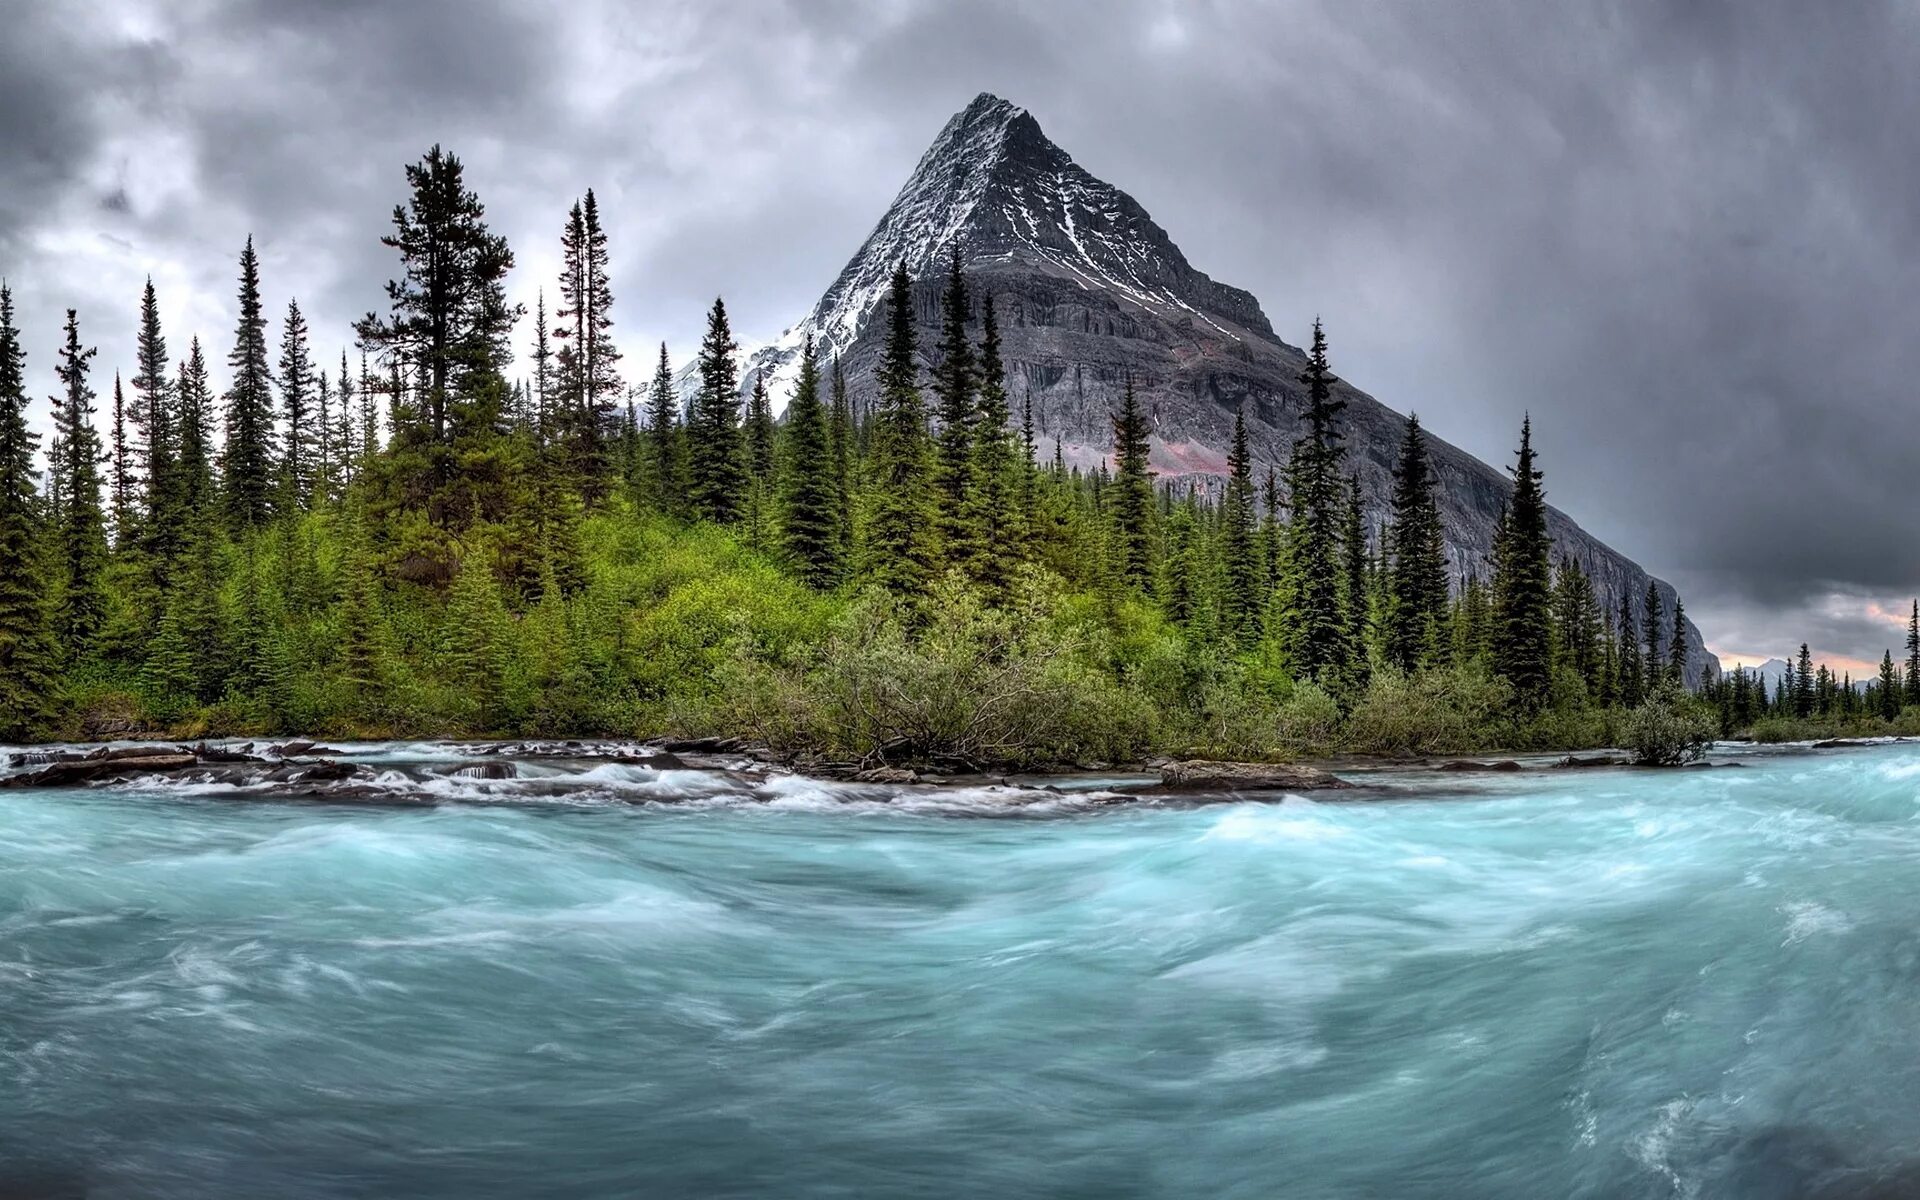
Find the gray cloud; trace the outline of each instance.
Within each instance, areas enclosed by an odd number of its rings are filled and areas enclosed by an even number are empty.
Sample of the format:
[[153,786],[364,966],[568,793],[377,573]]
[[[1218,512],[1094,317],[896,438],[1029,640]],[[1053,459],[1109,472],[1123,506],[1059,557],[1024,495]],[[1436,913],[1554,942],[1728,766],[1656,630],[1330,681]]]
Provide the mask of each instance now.
[[1906,532],[1908,380],[1920,376],[1920,346],[1904,322],[1917,283],[1920,80],[1909,68],[1915,14],[1890,6],[1723,2],[1429,5],[1358,0],[1251,5],[1126,0],[1110,3],[520,3],[315,4],[277,0],[65,12],[0,0],[0,267],[19,293],[37,380],[49,377],[60,306],[76,304],[106,366],[127,364],[140,277],[154,272],[176,346],[196,331],[220,354],[230,333],[233,257],[249,231],[260,241],[271,303],[298,294],[328,349],[378,297],[390,255],[377,244],[407,163],[435,140],[455,149],[521,258],[516,287],[527,299],[551,272],[564,207],[590,185],[609,214],[622,341],[638,376],[655,340],[690,347],[706,301],[723,293],[747,336],[771,336],[805,309],[857,245],[944,118],[983,88],[1023,103],[1080,162],[1139,197],[1203,270],[1253,291],[1295,341],[1316,312],[1327,318],[1342,373],[1475,453],[1504,462],[1522,411],[1532,410],[1554,502],[1682,588],[1710,640],[1730,651],[1776,652],[1805,638],[1829,653],[1873,659],[1891,635],[1865,608],[1920,589],[1920,547]]

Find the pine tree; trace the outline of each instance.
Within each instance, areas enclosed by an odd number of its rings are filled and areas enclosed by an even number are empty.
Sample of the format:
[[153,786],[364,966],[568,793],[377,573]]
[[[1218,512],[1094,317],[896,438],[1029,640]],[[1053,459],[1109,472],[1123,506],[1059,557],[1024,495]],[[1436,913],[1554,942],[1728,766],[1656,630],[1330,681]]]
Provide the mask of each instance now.
[[1447,612],[1448,584],[1443,534],[1434,494],[1431,468],[1417,415],[1410,415],[1395,478],[1392,506],[1386,652],[1388,659],[1406,672],[1434,662],[1439,658],[1441,627]]
[[1673,627],[1668,646],[1668,673],[1670,681],[1676,687],[1683,688],[1687,685],[1688,651],[1686,632],[1686,621],[1684,604],[1676,594],[1673,617]]
[[[506,299],[505,278],[515,259],[504,238],[488,228],[484,203],[465,184],[461,160],[436,145],[405,170],[411,195],[392,212],[393,231],[381,240],[401,257],[401,277],[387,282],[388,316],[368,313],[355,324],[363,348],[383,355],[389,365],[395,452],[383,464],[383,503],[423,511],[430,530],[462,530],[477,521],[504,517],[514,465],[504,434],[505,368],[511,361],[510,334],[523,309]],[[443,583],[450,576],[451,538],[439,534],[419,551],[436,564],[432,578]],[[403,402],[400,376],[403,363],[414,372],[413,394]]]
[[1247,646],[1258,638],[1267,588],[1261,586],[1265,573],[1256,550],[1254,502],[1250,455],[1243,410],[1236,413],[1234,433],[1228,459],[1229,470],[1222,503],[1222,529],[1220,551],[1223,571],[1222,616],[1226,634]]
[[724,303],[717,298],[709,314],[708,326],[697,363],[702,385],[689,410],[686,430],[689,455],[689,488],[694,516],[723,524],[733,523],[741,516],[747,474],[740,446],[738,384],[734,355],[738,347],[732,339]]
[[176,425],[178,433],[176,463],[179,512],[191,518],[205,514],[217,497],[212,465],[213,453],[210,437],[213,398],[203,351],[197,337],[192,339],[187,357],[181,361],[175,389],[178,404]]
[[1112,513],[1118,565],[1125,584],[1145,590],[1152,578],[1150,521],[1153,507],[1153,475],[1148,466],[1150,447],[1148,426],[1130,379],[1124,385],[1121,411],[1113,419],[1115,479]]
[[1516,466],[1512,469],[1514,488],[1495,550],[1495,619],[1494,652],[1496,671],[1512,684],[1522,707],[1535,710],[1547,700],[1551,676],[1550,565],[1551,544],[1546,525],[1546,508],[1540,484],[1542,474],[1535,466],[1529,419],[1524,419]]
[[775,430],[769,396],[765,388],[764,372],[756,371],[747,404],[746,415],[742,428],[747,468],[745,515],[746,539],[749,545],[759,549],[768,548],[772,542],[773,494],[775,487]]
[[229,527],[237,534],[264,526],[271,517],[274,439],[270,367],[259,282],[258,260],[249,237],[240,260],[239,317],[234,346],[228,357],[232,380],[227,396],[223,474]]
[[1370,577],[1366,519],[1360,508],[1360,476],[1354,475],[1347,480],[1346,520],[1340,526],[1341,580],[1341,600],[1347,607],[1347,643],[1351,657],[1350,665],[1364,672],[1367,667],[1367,647],[1373,633],[1372,590],[1369,585]]
[[966,514],[971,546],[970,574],[996,594],[1004,594],[1012,579],[1013,567],[1024,557],[1026,525],[1019,511],[1019,493],[1024,472],[1015,445],[1005,383],[1005,370],[992,294],[982,298],[982,339],[978,349],[978,407],[975,415]]
[[1910,705],[1920,705],[1920,599],[1915,599],[1912,606],[1906,642],[1907,652],[1904,703]]
[[658,361],[648,395],[648,446],[651,459],[651,474],[655,487],[653,502],[660,511],[678,515],[683,513],[687,483],[684,443],[679,421],[679,406],[666,344],[660,344]]
[[1617,665],[1618,671],[1615,693],[1619,703],[1626,708],[1637,708],[1644,698],[1645,680],[1641,665],[1640,646],[1631,593],[1623,590],[1620,597],[1616,626],[1616,634],[1619,650]]
[[918,596],[926,589],[935,568],[937,549],[926,413],[918,383],[911,283],[903,264],[898,264],[890,280],[887,341],[878,375],[879,407],[874,416],[867,467],[867,511],[864,574],[897,595]]
[[315,427],[314,406],[315,379],[309,344],[309,330],[296,300],[290,300],[283,326],[278,380],[284,438],[279,474],[285,512],[295,512],[304,508],[312,496],[316,466],[316,444],[319,432]]
[[64,391],[54,399],[54,426],[60,449],[54,465],[60,497],[59,525],[55,532],[58,560],[56,633],[69,661],[87,657],[104,623],[106,607],[102,576],[107,554],[99,466],[103,458],[98,434],[93,425],[95,395],[86,378],[97,349],[81,347],[75,309],[67,309],[64,341],[55,371]]
[[553,439],[557,433],[554,412],[556,390],[553,353],[544,301],[544,289],[537,292],[532,359],[534,369],[535,427],[537,439],[543,443]]
[[135,498],[137,483],[126,434],[126,407],[120,374],[114,375],[111,428],[111,490],[110,525],[114,550],[123,553],[130,549],[136,539]]
[[614,469],[608,442],[615,425],[614,407],[623,387],[616,368],[620,356],[611,339],[613,297],[608,273],[609,251],[592,190],[571,209],[563,237],[563,271],[555,337],[562,343],[558,353],[558,385],[563,398],[561,425],[568,443],[569,460],[586,498],[595,502],[607,494]]
[[145,546],[154,565],[155,578],[160,587],[165,585],[167,564],[178,551],[177,530],[182,519],[174,463],[177,452],[177,435],[171,409],[172,389],[168,369],[168,353],[158,313],[155,290],[149,276],[143,292],[136,346],[137,371],[130,383],[136,395],[133,413],[145,487],[141,506],[148,519],[143,528]]
[[[1802,643],[1794,666],[1791,671],[1792,679],[1791,703],[1794,715],[1803,719],[1811,715],[1813,700],[1813,667],[1809,649],[1807,643]],[[1898,703],[1897,687],[1893,701]]]
[[797,385],[789,402],[780,467],[780,494],[783,516],[783,537],[786,554],[804,580],[816,587],[831,587],[839,575],[839,534],[832,460],[829,451],[829,422],[819,391],[820,378],[811,335],[804,342]]
[[833,483],[836,526],[837,558],[843,570],[853,561],[855,550],[854,493],[854,464],[858,453],[857,433],[840,358],[836,355],[832,364],[829,421],[829,444],[830,466]]
[[1342,504],[1341,439],[1334,422],[1346,403],[1333,397],[1335,379],[1329,367],[1325,334],[1316,318],[1306,369],[1300,379],[1308,388],[1307,434],[1296,442],[1288,470],[1288,483],[1293,502],[1289,556],[1292,571],[1291,656],[1295,672],[1302,678],[1319,678],[1346,668],[1353,653],[1345,608],[1340,556]]
[[1642,604],[1642,637],[1644,653],[1645,694],[1651,696],[1658,692],[1667,675],[1667,663],[1663,648],[1664,622],[1662,612],[1662,601],[1655,583],[1649,579]]
[[960,249],[957,240],[950,250],[948,277],[941,301],[942,327],[938,362],[931,374],[937,428],[933,460],[933,484],[937,497],[938,527],[950,559],[965,561],[973,555],[966,494],[971,475],[977,377],[972,344],[965,330],[971,304],[962,268]]
[[1883,720],[1892,721],[1900,715],[1903,691],[1897,669],[1888,648],[1884,653],[1877,684],[1878,714]]
[[23,742],[48,734],[54,706],[56,656],[45,593],[45,582],[38,569],[40,526],[35,481],[34,457],[38,438],[26,421],[25,354],[15,324],[11,291],[0,282],[0,741]]

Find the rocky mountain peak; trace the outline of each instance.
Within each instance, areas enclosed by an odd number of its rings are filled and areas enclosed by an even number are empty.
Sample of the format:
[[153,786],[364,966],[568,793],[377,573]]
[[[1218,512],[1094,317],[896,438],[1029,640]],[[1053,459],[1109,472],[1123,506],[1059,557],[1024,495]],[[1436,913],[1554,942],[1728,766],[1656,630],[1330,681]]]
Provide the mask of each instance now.
[[[1027,110],[985,92],[948,120],[868,237],[814,307],[777,341],[749,357],[743,388],[761,371],[778,404],[789,395],[804,338],[812,335],[824,359],[841,358],[856,404],[869,398],[884,336],[882,315],[890,277],[901,262],[915,281],[913,302],[924,352],[938,342],[939,294],[947,255],[958,244],[976,306],[991,296],[999,321],[1009,387],[1018,404],[1031,404],[1043,452],[1087,468],[1109,455],[1113,411],[1124,387],[1133,386],[1153,424],[1152,465],[1162,480],[1209,490],[1217,489],[1237,413],[1245,416],[1257,474],[1283,463],[1304,429],[1303,354],[1277,336],[1253,295],[1198,271],[1137,200],[1086,171],[1048,137]],[[1429,433],[1452,574],[1488,578],[1494,528],[1512,490],[1507,474]],[[1404,416],[1342,382],[1347,466],[1360,480],[1367,524],[1378,529],[1388,516],[1393,465],[1405,432]],[[1638,565],[1595,539],[1559,510],[1548,512],[1557,555],[1583,564],[1604,601],[1644,595],[1649,577]],[[1692,678],[1717,671],[1717,663],[1690,628]],[[1672,611],[1673,589],[1658,582],[1664,611]],[[1430,431],[1445,429],[1444,415],[1428,421]]]

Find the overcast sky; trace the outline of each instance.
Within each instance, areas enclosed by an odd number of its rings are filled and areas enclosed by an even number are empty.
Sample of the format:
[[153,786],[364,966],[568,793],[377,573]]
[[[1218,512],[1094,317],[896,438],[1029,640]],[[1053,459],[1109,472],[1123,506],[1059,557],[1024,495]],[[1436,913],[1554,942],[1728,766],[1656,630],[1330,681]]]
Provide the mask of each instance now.
[[1920,543],[1909,520],[1920,450],[1913,397],[1920,347],[1912,299],[1920,279],[1920,94],[1914,5],[1739,2],[1434,4],[843,0],[540,3],[508,0],[0,3],[0,264],[21,309],[36,397],[50,393],[61,309],[75,305],[102,368],[128,373],[140,281],[151,272],[175,352],[196,332],[221,367],[233,330],[234,257],[251,232],[274,316],[297,295],[324,356],[338,357],[353,317],[378,305],[392,255],[378,244],[410,161],[437,140],[456,152],[519,260],[514,287],[527,298],[554,275],[563,212],[590,185],[611,232],[619,341],[637,375],[658,341],[689,349],[707,302],[724,293],[744,342],[772,337],[808,309],[860,242],[946,118],[983,89],[1022,104],[1084,167],[1135,195],[1203,271],[1253,292],[1289,341],[1322,313],[1343,375],[1489,461],[1506,462],[1522,412],[1531,409],[1551,499],[1598,535],[1677,584],[1714,649],[1759,658],[1809,642],[1825,658],[1872,660],[1902,637],[1907,598],[1920,589]]

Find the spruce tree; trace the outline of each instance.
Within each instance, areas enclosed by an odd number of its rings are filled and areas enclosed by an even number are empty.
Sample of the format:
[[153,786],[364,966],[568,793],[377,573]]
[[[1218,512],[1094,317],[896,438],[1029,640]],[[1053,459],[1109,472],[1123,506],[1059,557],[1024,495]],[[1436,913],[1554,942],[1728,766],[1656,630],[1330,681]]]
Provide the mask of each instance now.
[[237,534],[265,526],[272,512],[274,439],[271,372],[259,282],[258,259],[249,236],[240,260],[239,321],[228,361],[232,379],[226,401],[226,431],[222,469],[229,527]]
[[1387,659],[1406,672],[1434,662],[1439,658],[1441,628],[1447,612],[1448,584],[1443,533],[1434,493],[1431,467],[1417,415],[1410,415],[1395,476],[1388,550],[1390,554],[1386,648]]
[[1877,690],[1878,714],[1883,720],[1891,721],[1899,717],[1903,695],[1903,688],[1889,648],[1884,653],[1879,673]]
[[[1812,662],[1808,645],[1802,642],[1794,667],[1790,670],[1792,681],[1791,701],[1793,714],[1803,719],[1811,715],[1813,702],[1813,673]],[[1898,703],[1898,688],[1892,700]]]
[[134,467],[126,435],[126,408],[121,377],[116,371],[113,382],[111,428],[110,523],[113,549],[123,553],[131,548],[135,540],[135,495],[138,486],[134,476]]
[[[431,561],[429,580],[448,583],[456,553],[450,532],[505,515],[517,466],[505,432],[506,366],[511,362],[510,333],[523,308],[506,300],[505,279],[515,260],[506,240],[488,227],[484,203],[466,184],[461,160],[435,144],[420,161],[405,168],[410,197],[392,211],[393,230],[381,242],[401,256],[400,276],[387,282],[388,314],[367,313],[355,325],[362,347],[383,356],[389,364],[394,450],[382,463],[378,489],[383,509],[406,508],[425,515],[425,541],[413,556]],[[402,364],[413,371],[412,395],[403,397]]]
[[213,451],[210,437],[213,399],[205,357],[199,341],[196,336],[191,342],[187,357],[181,361],[175,389],[178,407],[176,424],[178,436],[176,464],[179,511],[190,518],[205,514],[217,497],[213,470]]
[[[405,170],[411,194],[392,214],[393,231],[381,243],[400,253],[402,277],[388,282],[389,315],[365,314],[355,326],[364,347],[415,369],[417,381],[414,411],[395,417],[395,425],[413,424],[423,440],[449,446],[458,434],[498,420],[504,388],[499,372],[512,359],[507,340],[521,309],[506,300],[504,280],[515,259],[504,238],[488,229],[483,202],[465,183],[461,161],[437,145]],[[451,464],[442,459],[434,464],[441,485]]]
[[1115,482],[1112,503],[1113,527],[1118,567],[1125,584],[1144,590],[1151,582],[1151,520],[1153,505],[1153,477],[1148,464],[1150,448],[1149,431],[1130,378],[1124,385],[1121,410],[1112,420],[1114,443]]
[[1288,470],[1288,482],[1293,504],[1289,553],[1292,574],[1291,657],[1295,673],[1302,678],[1320,678],[1347,666],[1351,656],[1350,626],[1343,601],[1340,530],[1342,515],[1341,439],[1335,423],[1346,402],[1333,397],[1334,376],[1329,367],[1326,338],[1320,322],[1316,319],[1306,367],[1300,379],[1308,388],[1307,433],[1296,442]]
[[1237,411],[1222,505],[1222,526],[1220,552],[1223,573],[1222,618],[1226,633],[1245,647],[1258,638],[1267,589],[1262,584],[1265,573],[1256,548],[1254,497],[1248,441],[1243,411]]
[[562,237],[563,263],[560,304],[554,335],[561,343],[558,355],[558,385],[564,401],[561,419],[571,467],[588,501],[598,501],[609,491],[614,465],[609,443],[615,432],[615,408],[622,386],[616,365],[620,356],[612,341],[611,293],[608,245],[592,190],[572,208]]
[[1369,562],[1370,554],[1362,506],[1361,484],[1357,475],[1352,475],[1346,488],[1346,504],[1341,539],[1343,562],[1343,598],[1348,624],[1347,635],[1350,659],[1348,665],[1364,672],[1368,665],[1367,648],[1371,640],[1372,624]]
[[1546,702],[1551,681],[1550,557],[1551,545],[1546,525],[1546,508],[1531,444],[1530,417],[1523,421],[1511,500],[1496,547],[1494,660],[1497,672],[1512,684],[1521,707],[1535,710]]
[[933,483],[936,493],[939,530],[950,559],[965,561],[973,554],[966,495],[971,475],[977,375],[972,346],[966,330],[971,303],[962,268],[960,248],[956,240],[950,251],[947,280],[941,299],[941,332],[937,363],[931,374],[937,428],[933,460]]
[[756,371],[747,404],[746,415],[742,429],[747,469],[745,515],[746,537],[747,543],[757,549],[768,548],[772,541],[775,477],[775,427],[763,372]]
[[1667,677],[1667,663],[1663,648],[1664,624],[1661,599],[1656,584],[1649,579],[1642,604],[1642,637],[1644,653],[1645,695],[1653,696]]
[[304,508],[313,494],[319,431],[315,426],[314,399],[316,384],[309,343],[309,329],[296,300],[290,300],[283,324],[278,381],[281,399],[281,424],[284,439],[279,474],[285,512],[296,512]]
[[1904,703],[1910,705],[1920,705],[1920,599],[1915,599],[1912,606],[1906,642],[1907,655],[1905,680]]
[[702,385],[689,410],[687,424],[690,499],[694,516],[723,524],[732,524],[742,513],[747,476],[740,443],[737,369],[734,358],[736,350],[723,301],[717,298],[709,314],[707,330],[697,362]]
[[654,482],[653,502],[659,511],[679,515],[684,514],[686,481],[685,450],[679,419],[679,406],[666,344],[660,344],[658,360],[648,395],[648,451],[651,458],[651,477]]
[[1668,669],[1669,679],[1675,687],[1685,688],[1687,682],[1688,650],[1686,635],[1686,621],[1684,604],[1676,594],[1673,616],[1673,626],[1668,645]]
[[1010,583],[1014,566],[1025,556],[1026,523],[1021,519],[1019,493],[1024,472],[1011,428],[1003,359],[992,295],[982,298],[982,339],[978,349],[978,404],[975,416],[966,513],[971,551],[969,562],[972,577],[996,593],[1003,593]]
[[840,359],[836,354],[832,365],[829,422],[829,450],[835,504],[837,556],[843,569],[853,561],[855,549],[854,496],[854,467],[858,453],[857,436],[852,408]]
[[12,296],[5,284],[0,282],[0,741],[23,742],[47,735],[54,707],[56,656],[46,597],[46,582],[39,570],[40,521],[34,460],[38,438],[26,422],[25,353],[15,326]]
[[89,656],[105,621],[106,603],[102,577],[107,555],[104,518],[101,507],[101,442],[92,422],[95,394],[88,382],[88,371],[97,349],[80,345],[76,310],[68,309],[56,373],[63,390],[54,400],[54,430],[60,447],[54,463],[59,499],[59,519],[55,534],[57,561],[55,631],[69,663]]
[[890,281],[887,340],[878,374],[879,405],[873,419],[866,483],[867,509],[864,574],[896,595],[917,597],[925,592],[935,568],[937,549],[927,418],[918,382],[911,282],[903,263],[897,264]]
[[831,587],[839,575],[839,534],[832,460],[829,451],[830,430],[826,410],[821,400],[819,370],[810,333],[804,342],[797,385],[788,405],[780,467],[779,490],[783,517],[782,528],[785,554],[804,580],[816,587]]
[[133,413],[145,487],[141,505],[148,519],[144,527],[144,542],[155,565],[156,577],[164,585],[166,563],[178,550],[176,532],[182,519],[174,462],[177,452],[177,432],[173,418],[167,347],[162,331],[153,284],[149,276],[142,295],[140,323],[136,341],[136,373],[130,382],[136,397]]
[[1631,593],[1623,589],[1620,598],[1615,630],[1619,650],[1617,664],[1618,671],[1615,693],[1619,703],[1625,708],[1636,708],[1644,698],[1645,685]]

